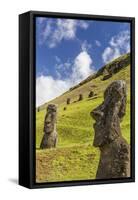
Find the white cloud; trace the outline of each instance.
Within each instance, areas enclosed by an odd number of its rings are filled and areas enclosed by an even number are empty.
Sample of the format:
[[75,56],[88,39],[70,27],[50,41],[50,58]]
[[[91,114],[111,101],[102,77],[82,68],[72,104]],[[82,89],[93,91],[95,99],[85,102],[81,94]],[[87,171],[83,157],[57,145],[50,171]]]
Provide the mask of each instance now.
[[91,44],[86,41],[88,40],[84,40],[81,44],[81,47],[82,51],[89,51],[91,49],[92,45]]
[[73,68],[73,72],[71,77],[72,81],[74,84],[79,83],[79,82],[87,77],[94,72],[94,68],[92,66],[92,62],[93,62],[91,57],[90,56],[86,51],[82,51],[75,59]]
[[[57,24],[57,30],[54,32],[59,34],[56,35],[61,37],[61,39],[65,39],[69,40],[67,39],[72,39],[74,38],[76,34],[77,22],[75,20],[69,19],[58,19]],[[58,39],[57,37],[56,39]]]
[[79,26],[84,29],[87,29],[89,25],[87,25],[89,24],[85,21],[82,20],[78,22],[78,26]]
[[69,69],[71,65],[72,64],[68,61],[64,63],[64,65],[65,69]]
[[42,24],[43,26],[43,22],[46,24],[44,28],[43,27],[43,31],[41,31],[39,36],[39,40],[38,40],[40,45],[41,45],[48,39],[52,32],[52,27],[51,26],[52,22],[49,18],[49,20],[47,20],[44,18],[40,18],[42,17],[38,18],[40,27],[39,28],[40,30],[38,31],[42,30],[40,28]]
[[55,60],[56,60],[58,64],[59,62],[60,64],[61,60],[58,56],[55,56]]
[[[45,28],[42,32],[40,37],[42,37],[41,41],[47,45],[51,48],[53,48],[57,46],[62,40],[72,40],[76,38],[77,27],[78,28],[84,29],[84,30],[88,28],[88,23],[82,20],[64,19],[58,19],[54,21],[47,19],[47,24],[46,22]],[[41,22],[41,19],[40,20]]]
[[36,106],[38,106],[45,103],[46,102],[51,100],[57,96],[58,96],[64,92],[69,88],[68,82],[66,81],[53,79],[53,77],[51,76],[43,76],[43,75],[39,77],[36,80]]
[[56,56],[55,58],[56,62],[55,66],[53,67],[55,67],[55,71],[57,76],[57,78],[61,78],[63,76],[64,77],[68,77],[70,73],[69,72],[72,65],[72,61],[71,63],[70,59],[66,59],[68,60],[64,62],[62,62],[60,58]]
[[130,50],[130,32],[128,31],[122,31],[117,35],[112,37],[110,41],[109,42],[109,46],[105,48],[105,49],[102,55],[103,62],[106,63],[118,57],[123,54],[128,53]]
[[51,20],[47,20],[47,23],[43,32],[42,33],[44,41],[45,40],[46,40],[51,33],[52,32],[51,27]]
[[102,55],[102,56],[104,63],[107,63],[112,60],[120,56],[120,50],[117,48],[107,47],[104,51]]
[[55,30],[51,36],[51,40],[49,44],[49,47],[52,48],[56,46],[60,41],[61,43],[61,40],[66,39],[66,40],[73,39],[75,38],[76,34],[76,21],[68,19],[59,19],[58,18],[57,22],[56,26],[57,25]]
[[[94,72],[94,68],[92,65],[92,61],[93,63],[91,56],[86,52],[88,51],[81,51],[78,55],[74,60],[72,64],[72,72],[67,78],[63,79],[60,78],[62,78],[61,75],[57,69],[57,71],[58,79],[55,79],[51,76],[46,76],[42,75],[36,79],[36,106],[38,106],[44,103],[49,101],[54,98],[60,95],[74,85],[78,83],[87,77]],[[64,65],[61,66],[63,67],[71,67],[71,63],[67,62],[65,62]],[[66,63],[67,66],[65,66],[65,63]]]
[[96,46],[100,47],[101,45],[100,41],[99,40],[95,40]]
[[120,48],[122,50],[126,52],[129,52],[130,50],[130,32],[128,31],[123,31],[121,32],[117,35],[111,38],[110,43],[111,46],[114,47]]
[[61,70],[64,71],[70,68],[72,64],[69,60],[69,58],[66,62],[62,63],[60,58],[57,59],[56,57],[57,64],[56,62],[55,67],[57,70]]

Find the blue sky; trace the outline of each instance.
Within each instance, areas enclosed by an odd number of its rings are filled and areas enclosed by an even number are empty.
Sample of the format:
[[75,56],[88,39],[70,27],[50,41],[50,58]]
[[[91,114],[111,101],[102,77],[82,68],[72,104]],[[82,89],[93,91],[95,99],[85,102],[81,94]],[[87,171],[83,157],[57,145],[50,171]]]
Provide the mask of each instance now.
[[105,64],[121,55],[130,51],[130,24],[123,22],[100,21],[88,20],[82,20],[62,19],[41,17],[37,17],[36,20],[36,107],[60,95],[74,85],[78,83],[84,79],[88,76],[96,71]]

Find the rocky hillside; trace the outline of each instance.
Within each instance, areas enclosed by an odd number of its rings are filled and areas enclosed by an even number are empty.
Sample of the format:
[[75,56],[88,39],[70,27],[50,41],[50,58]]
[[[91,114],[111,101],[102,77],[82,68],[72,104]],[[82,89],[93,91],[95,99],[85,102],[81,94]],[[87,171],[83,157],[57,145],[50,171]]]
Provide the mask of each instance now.
[[[121,70],[128,66],[130,63],[130,53],[123,55],[99,69],[95,74],[91,75],[77,85],[71,88],[66,92],[53,100],[47,103],[46,103],[39,108],[40,110],[44,109],[47,105],[49,103],[63,104],[66,102],[67,98],[70,98],[71,102],[73,102],[77,101],[79,94],[83,93],[84,98],[85,97],[92,91],[96,94],[98,90],[100,93],[100,89],[98,86],[100,82],[101,85],[106,85],[106,82],[103,81],[107,80],[112,77]],[[97,81],[98,79],[98,85],[96,84],[95,84]],[[121,76],[120,78],[122,78]],[[101,88],[103,88],[102,86]]]

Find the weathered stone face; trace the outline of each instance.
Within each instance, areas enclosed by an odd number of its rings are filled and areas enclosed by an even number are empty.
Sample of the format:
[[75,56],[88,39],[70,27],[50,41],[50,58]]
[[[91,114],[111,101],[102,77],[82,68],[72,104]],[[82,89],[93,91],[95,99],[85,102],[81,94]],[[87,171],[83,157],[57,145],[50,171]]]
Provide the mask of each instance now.
[[96,108],[91,112],[91,116],[95,119],[96,123],[94,124],[95,134],[94,142],[94,146],[101,146],[112,141],[117,137],[119,136],[121,132],[120,129],[120,121],[124,115],[125,114],[126,104],[126,85],[124,81],[116,81],[112,83],[111,83],[104,93],[104,101],[101,105]]
[[57,109],[56,105],[52,104],[48,105],[47,109],[47,113],[45,118],[44,127],[44,131],[45,133],[49,133],[53,131],[54,129],[54,128],[56,121]]
[[55,147],[57,142],[57,137],[56,124],[57,110],[57,106],[53,104],[49,104],[47,108],[47,113],[45,117],[44,123],[44,127],[43,132],[44,130],[44,135],[41,143],[40,148],[48,148]]
[[129,176],[130,163],[129,160],[129,146],[125,140],[121,135],[120,122],[125,114],[126,106],[126,84],[124,81],[120,80],[121,81],[115,81],[108,86],[104,93],[104,100],[102,104],[96,108],[91,112],[91,116],[95,119],[96,123],[94,124],[95,136],[93,145],[97,147],[100,147],[101,155],[100,161],[97,173],[97,178],[110,178],[117,177],[115,178]]

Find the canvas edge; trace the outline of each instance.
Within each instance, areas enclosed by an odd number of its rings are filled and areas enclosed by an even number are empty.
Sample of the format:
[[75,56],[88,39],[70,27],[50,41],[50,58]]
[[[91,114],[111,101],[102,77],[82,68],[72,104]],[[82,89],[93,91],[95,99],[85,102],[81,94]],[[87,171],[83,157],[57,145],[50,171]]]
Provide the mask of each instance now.
[[[133,17],[125,17],[98,15],[81,14],[71,13],[46,12],[38,11],[29,11],[27,12],[22,14],[19,16],[26,14],[30,17],[28,19],[30,23],[29,28],[30,31],[29,36],[29,51],[30,59],[28,60],[29,66],[29,92],[30,96],[29,101],[29,136],[28,140],[29,150],[29,163],[28,163],[30,175],[29,173],[29,181],[27,185],[20,184],[20,175],[19,178],[19,184],[26,187],[31,188],[45,188],[54,187],[75,186],[90,185],[103,184],[122,183],[135,182],[135,106],[132,106],[133,105],[135,105],[135,18]],[[74,181],[45,183],[36,183],[35,180],[35,146],[35,106],[35,71],[33,65],[34,67],[35,61],[35,53],[34,46],[35,48],[34,35],[34,20],[35,16],[40,16],[38,15],[43,16],[41,15],[52,17],[56,17],[82,19],[95,19],[102,20],[121,21],[127,21],[131,23],[132,29],[131,28],[132,34],[131,47],[131,51],[133,51],[131,63],[133,68],[131,71],[131,92],[132,90],[131,97],[132,101],[131,107],[132,108],[131,117],[131,135],[133,131],[132,150],[132,157],[131,161],[132,173],[130,178],[121,179],[103,180],[92,180]],[[20,32],[19,30],[19,34],[21,34]],[[20,154],[19,152],[19,156],[20,158]]]

